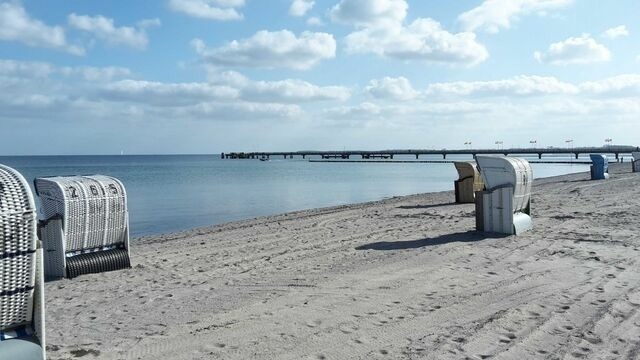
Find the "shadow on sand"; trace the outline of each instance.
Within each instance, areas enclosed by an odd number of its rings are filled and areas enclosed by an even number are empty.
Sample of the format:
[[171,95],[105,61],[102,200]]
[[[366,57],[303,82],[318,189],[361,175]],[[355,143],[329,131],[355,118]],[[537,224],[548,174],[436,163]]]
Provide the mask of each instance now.
[[357,250],[394,250],[413,249],[431,246],[441,245],[456,242],[474,242],[484,240],[490,238],[502,238],[508,236],[508,235],[486,233],[475,231],[466,231],[468,232],[463,232],[448,234],[433,238],[427,238],[416,240],[386,242],[377,242],[363,245],[355,248]]
[[461,205],[454,202],[449,203],[434,204],[428,205],[411,205],[399,206],[396,208],[403,209],[426,209],[438,207],[450,206],[457,205]]

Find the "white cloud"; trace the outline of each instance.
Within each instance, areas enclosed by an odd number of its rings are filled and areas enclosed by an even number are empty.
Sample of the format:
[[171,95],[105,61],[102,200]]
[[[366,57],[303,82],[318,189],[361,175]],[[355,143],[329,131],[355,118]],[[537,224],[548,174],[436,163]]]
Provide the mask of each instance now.
[[68,16],[68,21],[69,25],[77,29],[91,33],[100,39],[112,45],[124,45],[139,49],[145,49],[148,43],[148,39],[145,28],[151,26],[159,26],[161,22],[157,19],[151,19],[143,20],[139,23],[137,28],[127,26],[117,27],[114,24],[114,20],[100,15],[96,16],[78,15],[73,13]]
[[547,11],[563,8],[573,3],[573,0],[485,0],[482,4],[458,16],[458,20],[466,31],[484,30],[491,33],[496,33],[502,28],[508,29],[519,17],[533,13],[543,13]]
[[315,17],[311,17],[307,19],[306,24],[312,26],[323,26],[324,24],[324,23],[321,18]]
[[439,23],[431,19],[417,19],[408,26],[398,24],[381,27],[368,27],[349,34],[346,39],[348,51],[354,53],[373,53],[383,56],[405,60],[415,60],[433,63],[473,66],[487,59],[489,55],[485,47],[476,41],[475,34],[468,32],[453,34],[443,29]]
[[614,39],[619,37],[628,36],[629,32],[624,24],[619,26],[607,29],[602,35],[610,39]]
[[60,50],[67,52],[74,55],[84,55],[85,51],[82,47],[68,44],[65,35],[63,28],[59,26],[49,26],[38,20],[31,18],[22,6],[16,3],[0,3],[0,40],[20,42],[31,47],[39,47]]
[[365,88],[365,92],[371,96],[381,99],[406,100],[410,100],[415,98],[421,94],[414,89],[411,83],[407,78],[403,77],[391,78],[393,77],[384,77],[383,79],[372,79]]
[[326,101],[346,101],[350,96],[350,90],[341,86],[318,86],[302,80],[296,79],[288,79],[277,81],[254,81],[235,71],[227,71],[219,73],[214,69],[209,69],[208,79],[213,84],[229,86],[238,89],[241,98],[248,101],[284,103],[299,102]]
[[238,90],[229,87],[214,85],[203,83],[167,83],[126,79],[108,84],[103,88],[103,92],[110,100],[127,101],[142,103],[150,103],[160,106],[169,106],[190,105],[205,101],[209,101],[225,99],[233,99],[238,97]]
[[286,80],[266,82],[268,81],[257,81],[242,89],[242,96],[248,100],[259,101],[288,102],[322,101],[325,100],[346,101],[350,96],[350,92],[347,88],[340,86],[332,86],[320,87],[305,81],[293,79]]
[[290,6],[289,10],[289,14],[292,16],[301,17],[305,15],[308,11],[312,9],[316,1],[312,0],[293,0]]
[[45,77],[50,75],[54,71],[54,67],[48,63],[31,61],[0,60],[0,75],[6,75],[20,77]]
[[405,0],[342,0],[330,10],[330,15],[333,21],[349,24],[353,24],[363,26],[375,24],[394,23],[402,22],[405,18],[407,13],[408,5]]
[[596,81],[584,82],[580,84],[580,88],[585,92],[601,95],[630,96],[636,96],[640,95],[640,74],[624,74]]
[[418,18],[406,26],[404,23],[407,15],[408,3],[404,0],[343,0],[331,9],[330,16],[333,21],[354,25],[357,30],[346,36],[346,51],[353,53],[373,53],[381,56],[405,60],[416,60],[431,63],[471,66],[475,65],[487,59],[489,55],[485,47],[476,41],[476,34],[469,32],[451,33],[442,28],[441,23],[429,18]]
[[524,75],[519,75],[508,79],[485,81],[475,81],[471,82],[465,81],[438,83],[430,84],[427,90],[427,94],[432,95],[443,95],[466,96],[472,95],[487,96],[527,96],[559,94],[575,94],[579,92],[578,87],[572,84],[560,81],[553,77],[548,77]]
[[217,66],[230,67],[286,68],[301,70],[308,69],[323,60],[335,57],[336,43],[332,35],[327,33],[311,32],[306,31],[298,36],[288,30],[284,30],[272,32],[264,30],[258,32],[248,39],[235,40],[221,47],[208,49],[202,40],[195,39],[191,42],[195,49],[208,64]]
[[58,72],[65,75],[72,75],[79,76],[85,80],[90,81],[102,81],[100,82],[110,81],[117,78],[123,78],[131,75],[131,71],[128,68],[108,66],[110,67],[95,67],[82,66],[78,67],[64,67],[59,69]]
[[174,11],[183,13],[188,15],[194,17],[212,20],[228,21],[233,20],[239,20],[243,19],[243,15],[236,9],[243,6],[244,6],[244,0],[169,0],[169,8]]
[[88,66],[66,67],[56,67],[48,63],[33,61],[23,61],[0,59],[0,76],[5,76],[25,79],[44,78],[54,75],[58,75],[68,77],[77,77],[89,81],[109,81],[118,78],[122,78],[131,75],[131,71],[127,68],[110,66],[106,67],[92,67]]
[[572,37],[560,42],[552,43],[545,53],[539,52],[534,52],[534,58],[540,62],[555,65],[585,64],[610,61],[611,57],[611,52],[603,45],[598,43],[588,34],[584,34],[579,37]]

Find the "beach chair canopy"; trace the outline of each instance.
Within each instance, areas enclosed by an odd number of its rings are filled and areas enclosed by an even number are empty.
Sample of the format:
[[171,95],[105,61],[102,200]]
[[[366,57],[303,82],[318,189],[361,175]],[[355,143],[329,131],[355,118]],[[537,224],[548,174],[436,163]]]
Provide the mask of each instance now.
[[30,188],[23,176],[13,169],[0,164],[0,360],[33,359],[41,360],[45,358],[42,261],[42,251],[38,246],[35,203]]
[[456,202],[461,203],[474,203],[474,195],[476,191],[481,191],[484,187],[484,183],[477,168],[476,162],[464,161],[466,162],[454,162],[454,165],[458,173],[459,179],[454,182]]
[[477,162],[481,170],[483,180],[488,191],[491,191],[500,187],[504,187],[509,186],[513,188],[513,209],[515,212],[523,210],[529,206],[531,192],[531,188],[533,181],[533,173],[529,162],[523,159],[514,157],[488,156],[477,156]]
[[486,190],[481,192],[482,196],[476,196],[476,228],[480,231],[493,232],[507,234],[518,234],[532,228],[533,224],[530,216],[531,202],[531,188],[533,180],[533,173],[530,164],[524,159],[511,157],[491,156],[477,156],[476,159],[485,184]]
[[633,158],[632,163],[632,171],[635,172],[640,172],[640,152],[633,152],[632,154]]
[[74,277],[81,274],[129,268],[129,229],[126,191],[122,182],[112,177],[101,175],[36,178],[35,183],[36,191],[42,203],[41,213],[43,217],[41,233],[46,251],[45,260],[45,274],[49,277]]
[[598,154],[589,154],[592,161],[592,165],[590,169],[591,175],[592,180],[608,179],[609,175],[608,174],[608,159],[606,155]]

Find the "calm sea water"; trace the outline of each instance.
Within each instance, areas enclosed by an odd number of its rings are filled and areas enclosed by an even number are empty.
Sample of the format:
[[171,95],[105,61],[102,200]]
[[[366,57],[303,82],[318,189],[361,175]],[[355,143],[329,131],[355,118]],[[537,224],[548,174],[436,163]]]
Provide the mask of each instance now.
[[[306,209],[382,199],[387,197],[452,189],[457,174],[452,164],[410,163],[384,164],[368,163],[313,163],[299,159],[293,160],[273,159],[267,162],[252,160],[222,160],[213,155],[192,155],[126,156],[42,156],[0,157],[0,162],[19,170],[30,182],[38,176],[102,174],[113,176],[123,181],[129,196],[130,223],[132,236],[167,233],[231,221]],[[554,164],[532,164],[536,178],[589,170],[587,165]],[[570,160],[568,156],[561,160]]]

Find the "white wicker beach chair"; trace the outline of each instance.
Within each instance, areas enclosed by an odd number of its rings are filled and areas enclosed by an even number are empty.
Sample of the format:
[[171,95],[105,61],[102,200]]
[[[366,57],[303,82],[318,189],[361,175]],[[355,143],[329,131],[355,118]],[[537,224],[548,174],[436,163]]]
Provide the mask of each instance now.
[[633,152],[632,154],[633,158],[632,163],[632,171],[635,172],[640,172],[640,152]]
[[476,228],[480,231],[508,234],[519,234],[532,228],[531,211],[531,188],[533,180],[533,174],[530,164],[526,160],[513,157],[489,156],[477,156],[476,160],[487,189],[476,194]]
[[45,341],[42,248],[36,234],[36,211],[33,197],[29,186],[24,177],[12,168],[0,164],[0,360],[45,360]]
[[475,196],[475,192],[483,190],[484,186],[484,183],[477,168],[476,162],[453,162],[456,168],[459,176],[458,180],[454,181],[455,193],[455,199],[456,203],[474,203]]
[[118,270],[130,267],[129,240],[129,227],[126,192],[123,184],[115,178],[101,175],[84,176],[52,177],[34,179],[36,190],[41,202],[41,215],[45,219],[40,221],[40,231],[45,251],[45,274],[47,278],[75,277],[84,274]]

